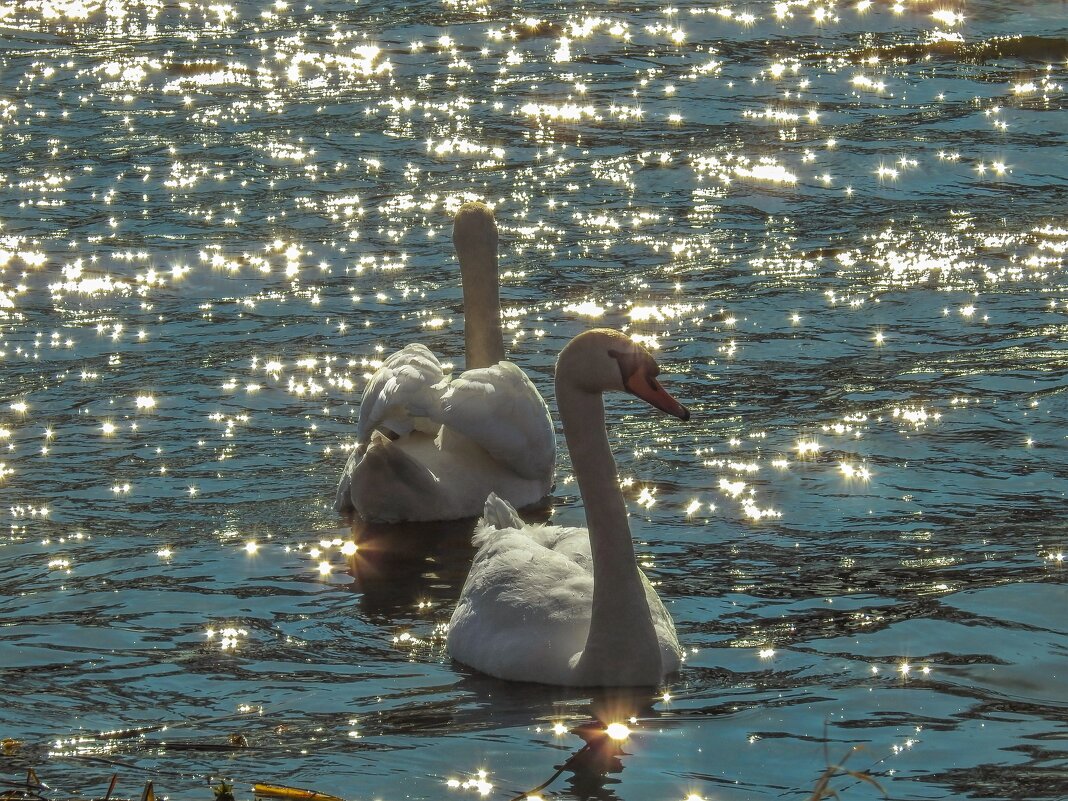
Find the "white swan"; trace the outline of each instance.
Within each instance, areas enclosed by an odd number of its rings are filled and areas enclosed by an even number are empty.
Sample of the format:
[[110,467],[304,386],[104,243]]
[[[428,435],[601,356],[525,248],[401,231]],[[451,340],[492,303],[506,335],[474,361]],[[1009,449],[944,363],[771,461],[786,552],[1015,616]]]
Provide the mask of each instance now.
[[551,491],[555,459],[555,434],[546,404],[530,380],[517,366],[505,360],[500,314],[497,254],[498,236],[493,213],[482,203],[465,203],[454,218],[453,240],[460,263],[464,299],[466,371],[453,379],[444,375],[438,359],[422,344],[409,345],[386,359],[366,386],[360,408],[355,447],[346,464],[337,489],[334,509],[373,522],[429,521],[474,517],[481,514],[487,494],[494,493],[521,509],[539,502]]
[[667,413],[687,421],[690,413],[657,383],[658,366],[647,351],[619,332],[599,328],[576,336],[560,353],[556,374],[556,392],[565,438],[585,507],[588,529],[525,524],[506,501],[490,496],[473,539],[478,551],[450,622],[447,645],[454,660],[501,679],[573,686],[652,686],[679,667],[681,651],[669,613],[637,565],[623,498],[607,436],[601,392],[625,389]]

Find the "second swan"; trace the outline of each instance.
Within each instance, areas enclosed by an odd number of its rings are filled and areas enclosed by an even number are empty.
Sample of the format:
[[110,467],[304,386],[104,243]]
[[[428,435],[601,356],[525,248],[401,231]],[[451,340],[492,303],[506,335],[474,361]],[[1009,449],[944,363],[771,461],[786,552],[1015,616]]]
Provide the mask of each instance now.
[[372,522],[442,521],[478,516],[490,491],[521,508],[538,503],[551,490],[555,459],[555,435],[546,404],[523,370],[505,359],[500,314],[496,223],[492,213],[483,203],[464,203],[454,218],[454,243],[461,266],[467,371],[450,379],[435,356],[422,344],[409,345],[386,359],[366,385],[360,409],[355,448],[348,460],[336,492],[335,509]]

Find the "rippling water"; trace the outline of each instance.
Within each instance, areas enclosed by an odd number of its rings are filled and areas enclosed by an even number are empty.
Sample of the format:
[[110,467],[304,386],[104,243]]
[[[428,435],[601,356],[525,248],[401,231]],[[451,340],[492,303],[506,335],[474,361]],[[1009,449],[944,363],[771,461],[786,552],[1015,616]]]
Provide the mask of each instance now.
[[[152,778],[158,794],[206,799],[208,780],[285,783],[355,799],[510,797],[544,782],[584,741],[566,729],[595,718],[636,717],[615,761],[571,761],[545,797],[651,800],[805,798],[830,762],[869,773],[894,799],[1063,798],[1068,792],[1068,591],[1064,588],[1068,473],[1068,112],[1068,7],[1062,2],[821,2],[524,4],[463,0],[286,4],[29,0],[0,8],[0,388],[0,486],[7,523],[0,549],[0,725],[2,778],[17,782],[33,766],[58,796],[102,793],[114,771],[125,796]],[[510,353],[551,401],[553,356],[573,334],[592,324],[626,327],[654,348],[670,386],[695,414],[689,425],[650,415],[626,396],[609,399],[609,419],[643,563],[674,614],[689,659],[664,696],[641,703],[487,680],[448,662],[441,634],[471,558],[463,525],[435,542],[408,531],[422,557],[389,560],[375,550],[376,531],[352,531],[330,511],[364,381],[383,354],[415,340],[462,359],[462,304],[450,237],[451,211],[472,197],[494,204],[501,228]],[[561,448],[554,519],[577,523],[583,513]],[[869,783],[843,775],[831,784],[847,798],[882,797]],[[340,550],[355,534],[366,544],[352,562]]]

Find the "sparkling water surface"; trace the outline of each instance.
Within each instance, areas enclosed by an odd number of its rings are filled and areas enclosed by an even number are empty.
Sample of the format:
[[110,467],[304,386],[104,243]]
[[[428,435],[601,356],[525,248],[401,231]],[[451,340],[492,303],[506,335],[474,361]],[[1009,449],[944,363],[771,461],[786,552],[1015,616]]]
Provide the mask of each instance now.
[[[1068,6],[1058,0],[684,3],[317,2],[301,4],[36,0],[0,6],[0,492],[6,523],[0,546],[1,779],[18,783],[33,766],[53,797],[101,796],[117,772],[117,795],[137,797],[148,778],[160,796],[203,800],[222,776],[245,798],[254,782],[293,785],[352,799],[512,798],[562,771],[541,796],[656,801],[809,798],[829,765],[849,759],[830,787],[848,798],[1061,798],[1068,794],[1068,278]],[[470,198],[493,205],[500,228],[508,351],[551,403],[554,356],[573,334],[595,324],[623,328],[654,350],[666,384],[694,413],[688,424],[652,413],[630,396],[607,397],[608,418],[641,562],[674,616],[688,659],[655,698],[500,683],[449,662],[443,632],[470,561],[470,523],[390,532],[349,525],[331,507],[365,381],[384,354],[418,340],[462,366],[462,307],[450,215]],[[578,524],[583,508],[561,447],[552,519]],[[630,721],[630,738],[582,753],[582,723]]]

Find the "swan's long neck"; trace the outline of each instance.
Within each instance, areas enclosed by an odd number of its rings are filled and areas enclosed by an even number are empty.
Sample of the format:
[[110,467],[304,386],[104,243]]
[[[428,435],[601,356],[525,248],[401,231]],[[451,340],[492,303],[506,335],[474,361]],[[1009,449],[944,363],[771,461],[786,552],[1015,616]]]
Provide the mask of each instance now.
[[497,248],[497,238],[494,234],[491,241],[457,241],[457,250],[460,261],[464,303],[466,369],[492,366],[505,358],[500,308]]
[[622,675],[636,675],[655,685],[661,677],[661,659],[658,641],[632,543],[625,502],[619,487],[616,467],[607,436],[603,403],[600,393],[587,392],[571,386],[558,375],[557,396],[563,428],[575,475],[585,506],[593,559],[594,587],[591,622],[586,645],[576,669],[583,678],[606,679],[595,683],[611,684]]

